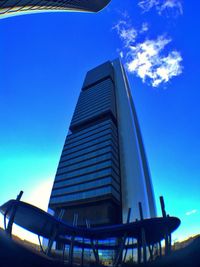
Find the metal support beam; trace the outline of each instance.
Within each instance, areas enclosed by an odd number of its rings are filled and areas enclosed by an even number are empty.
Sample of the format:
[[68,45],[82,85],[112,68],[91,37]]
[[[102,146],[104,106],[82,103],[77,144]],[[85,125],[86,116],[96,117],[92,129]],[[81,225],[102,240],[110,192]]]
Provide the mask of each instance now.
[[42,245],[41,240],[39,235],[38,234],[38,239],[40,247],[40,248],[43,254],[44,253],[45,255],[45,252]]
[[117,254],[116,255],[115,260],[113,266],[116,267],[119,265],[120,258],[122,257],[122,253],[124,249],[126,240],[127,234],[125,233],[124,237],[122,237],[121,243]]
[[50,256],[48,255],[50,255],[54,240],[55,240],[58,230],[58,228],[56,224],[52,230],[52,234],[51,237],[48,242],[48,245],[46,251],[46,255]]
[[153,259],[153,250],[154,246],[153,245],[150,245],[148,246],[150,257],[151,262]]
[[4,214],[4,228],[5,232],[7,228],[6,222],[6,218],[9,211],[9,207],[8,207]]
[[[69,264],[72,265],[73,265],[73,259],[74,249],[74,245],[75,235],[73,235],[71,239],[71,241],[69,251]],[[78,214],[74,214],[73,225],[73,226],[77,226],[78,220]]]
[[[127,222],[128,224],[130,221],[131,209],[131,208],[128,209]],[[124,257],[122,261],[123,262],[125,262],[127,254],[128,249],[126,248],[124,255]],[[129,238],[128,241],[127,246],[129,243]],[[126,241],[125,239],[125,243],[126,245]],[[122,250],[122,252],[123,252],[123,251]]]
[[[12,228],[14,221],[15,216],[17,209],[17,205],[15,205],[15,206],[11,208],[10,216],[8,224],[6,229],[5,229],[7,234],[11,237],[12,232]],[[23,191],[20,191],[20,192],[16,199],[17,201],[21,201],[20,200],[23,194]],[[5,220],[5,216],[4,219]],[[3,222],[5,223],[5,221]]]
[[130,221],[131,212],[131,208],[128,209],[127,219],[127,223],[131,222]]
[[63,253],[62,258],[63,256],[63,263],[65,260],[65,244],[63,244]]
[[[169,231],[167,227],[166,226],[165,233],[165,255],[168,255],[170,253],[171,249],[171,234],[170,236]],[[163,196],[160,196],[160,201],[162,213],[163,218],[166,218],[170,215],[166,215],[165,205]]]
[[160,201],[162,214],[163,218],[167,218],[166,217],[165,205],[163,196],[160,196]]
[[57,220],[62,220],[63,216],[64,216],[65,210],[63,209],[61,209],[59,213],[57,218],[59,219]]
[[93,239],[91,239],[91,244],[94,255],[95,256],[96,264],[99,265],[99,258],[98,249],[95,247]]
[[[126,248],[124,255],[123,261],[121,262],[125,262],[127,254],[128,248]],[[129,237],[127,243],[128,244],[124,244],[128,246],[129,244]]]
[[[133,256],[133,245],[132,248],[132,262],[134,257]],[[132,237],[132,245],[134,241],[133,242],[134,239]]]
[[[98,248],[95,247],[93,239],[89,240],[91,241],[91,245],[94,255],[96,262],[97,265],[99,265],[99,259]],[[90,228],[90,224],[89,220],[86,219],[86,224],[87,228]]]
[[143,220],[144,219],[143,214],[142,203],[140,202],[138,203],[139,207],[140,219]]
[[74,242],[75,236],[72,236],[71,241],[71,242],[69,250],[69,264],[72,265],[73,265],[73,254],[74,250],[73,252],[74,248]]
[[159,243],[159,255],[161,258],[162,254],[162,250],[161,241],[159,241],[158,245]]
[[144,228],[142,228],[141,233],[142,244],[143,252],[143,262],[146,263],[147,262],[147,258],[146,245],[147,247],[146,240],[145,232]]
[[168,236],[168,240],[169,250],[169,254],[171,251],[171,233],[169,233]]
[[[49,237],[48,245],[46,251],[46,255],[50,255],[53,244],[53,243],[55,240],[56,236],[58,232],[58,225],[54,225],[53,229],[52,230],[52,234],[50,238]],[[57,217],[58,220],[61,220],[63,216],[65,211],[62,209],[61,209]]]
[[85,266],[84,265],[84,237],[82,241],[83,243],[82,251],[81,258],[81,267]]
[[[147,250],[146,252],[147,246],[146,241],[145,230],[143,227],[141,230],[141,243],[143,251],[143,262],[146,263],[147,259]],[[140,216],[141,221],[145,220],[144,219],[143,213],[142,204],[141,202],[138,203]]]
[[138,264],[141,264],[141,241],[139,237],[137,240],[137,260]]

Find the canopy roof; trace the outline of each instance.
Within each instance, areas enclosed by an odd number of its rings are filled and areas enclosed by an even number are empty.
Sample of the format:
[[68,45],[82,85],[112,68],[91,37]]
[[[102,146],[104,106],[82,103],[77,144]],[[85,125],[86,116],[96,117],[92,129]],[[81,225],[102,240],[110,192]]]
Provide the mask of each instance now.
[[[180,224],[180,220],[175,217],[171,217],[167,216],[166,218],[161,217],[142,220],[125,224],[114,225],[99,227],[92,228],[80,227],[75,227],[70,225],[65,222],[30,204],[20,201],[15,200],[11,200],[0,206],[0,212],[8,218],[10,218],[13,208],[17,210],[13,222],[31,232],[43,237],[47,238],[51,238],[54,231],[55,236],[55,240],[59,240],[65,243],[69,242],[71,236],[80,237],[91,239],[102,240],[110,238],[120,237],[127,236],[125,237],[141,238],[141,232],[143,228],[145,232],[146,240],[147,244],[152,244],[157,242],[163,239],[167,229],[168,233],[170,233],[177,229]],[[81,243],[80,246],[84,246]]]

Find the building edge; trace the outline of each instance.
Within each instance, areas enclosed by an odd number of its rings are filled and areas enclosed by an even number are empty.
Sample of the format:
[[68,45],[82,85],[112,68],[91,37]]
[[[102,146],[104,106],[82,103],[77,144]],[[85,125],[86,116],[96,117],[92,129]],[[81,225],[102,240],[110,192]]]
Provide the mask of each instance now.
[[[131,220],[139,219],[139,215],[138,202],[141,202],[143,206],[144,217],[147,218],[152,217],[156,217],[157,212],[156,211],[154,192],[149,169],[148,163],[144,146],[135,107],[132,97],[129,84],[128,79],[121,61],[118,58],[112,61],[113,68],[115,69],[116,95],[117,106],[118,112],[119,134],[121,166],[122,190],[123,223],[125,222],[127,217],[128,209],[132,208]],[[130,187],[132,187],[134,191],[134,197],[131,193]]]

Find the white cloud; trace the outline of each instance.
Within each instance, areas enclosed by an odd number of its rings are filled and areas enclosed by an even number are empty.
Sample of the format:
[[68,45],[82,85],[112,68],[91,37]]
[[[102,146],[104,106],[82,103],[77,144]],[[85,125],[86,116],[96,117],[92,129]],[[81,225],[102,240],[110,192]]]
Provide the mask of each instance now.
[[189,216],[198,212],[196,209],[193,209],[193,210],[186,212],[185,215]]
[[138,4],[139,6],[143,11],[143,12],[147,12],[149,11],[153,8],[155,8],[159,15],[166,14],[167,16],[170,14],[177,16],[183,14],[183,8],[182,1],[180,0],[140,0]]
[[120,54],[120,58],[123,58],[124,56],[123,51],[120,51],[119,56]]
[[180,63],[182,60],[180,53],[176,51],[171,51],[166,56],[163,52],[167,44],[171,43],[171,39],[165,38],[164,36],[160,36],[154,40],[146,40],[142,43],[139,43],[134,46],[131,46],[130,49],[128,59],[126,64],[128,69],[131,73],[135,73],[137,76],[141,78],[143,82],[150,82],[153,87],[158,87],[161,83],[165,83],[169,81],[172,77],[181,74],[182,70]]
[[136,39],[138,34],[137,30],[133,27],[131,27],[130,23],[124,20],[121,20],[112,28],[116,30],[121,40],[122,39],[123,41],[125,46],[128,47],[133,43],[134,43]]
[[159,0],[140,0],[138,4],[141,9],[142,7],[143,12],[148,12],[151,8],[156,7],[159,5]]
[[142,79],[142,81],[152,85],[153,87],[157,87],[163,84],[168,82],[172,77],[177,76],[182,73],[182,68],[181,64],[182,58],[180,53],[175,50],[167,51],[166,47],[172,40],[168,38],[163,35],[159,36],[155,39],[146,39],[142,42],[137,41],[143,33],[148,31],[148,27],[149,27],[147,23],[143,23],[141,29],[137,29],[133,27],[129,21],[127,22],[124,20],[120,20],[118,24],[113,27],[117,32],[119,36],[123,43],[123,49],[120,49],[120,56],[125,60],[125,64],[129,72],[134,74]]
[[148,23],[144,23],[143,22],[142,27],[140,31],[140,33],[143,33],[148,31],[149,30],[149,26]]

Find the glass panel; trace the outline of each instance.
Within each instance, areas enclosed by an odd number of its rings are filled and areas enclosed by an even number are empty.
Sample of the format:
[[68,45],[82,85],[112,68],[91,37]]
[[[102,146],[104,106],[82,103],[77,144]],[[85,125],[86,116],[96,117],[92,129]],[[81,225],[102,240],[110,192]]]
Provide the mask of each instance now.
[[113,180],[115,180],[119,185],[120,181],[120,177],[115,173],[114,172],[111,168],[108,168],[97,172],[84,175],[76,177],[77,178],[71,178],[63,180],[60,181],[55,178],[54,186],[52,187],[57,188],[59,188],[64,186],[68,186],[83,182],[85,182],[96,179],[103,178],[107,176],[111,176]]
[[106,177],[108,178],[105,178],[89,182],[72,186],[58,189],[53,188],[53,190],[51,196],[53,196],[65,194],[79,191],[91,189],[94,189],[101,186],[110,185],[112,184],[118,192],[120,191],[120,187],[119,184],[115,183],[111,177]]
[[120,197],[118,193],[113,189],[109,186],[109,187],[102,188],[89,191],[83,192],[80,193],[63,196],[57,197],[52,197],[50,201],[51,204],[54,204],[64,202],[80,200],[104,195],[108,194],[112,194],[118,200],[120,200]]

